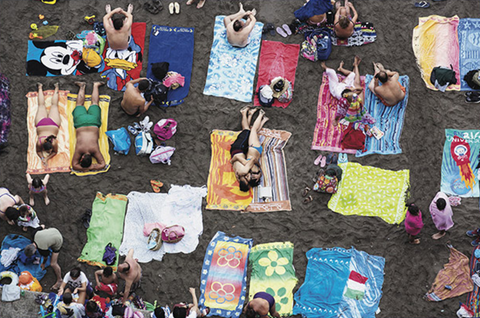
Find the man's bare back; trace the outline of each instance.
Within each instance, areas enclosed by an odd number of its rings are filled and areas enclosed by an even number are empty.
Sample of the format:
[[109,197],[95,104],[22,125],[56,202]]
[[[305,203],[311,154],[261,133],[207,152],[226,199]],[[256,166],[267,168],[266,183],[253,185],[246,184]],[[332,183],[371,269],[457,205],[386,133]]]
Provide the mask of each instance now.
[[[404,99],[405,95],[405,89],[399,82],[399,73],[390,71],[385,69],[382,64],[378,63],[373,63],[375,73],[374,77],[368,86],[371,91],[380,98],[382,103],[386,106],[393,106],[397,104]],[[376,77],[382,75],[387,76],[388,80],[384,83],[382,79],[382,86],[379,85],[379,78]]]
[[141,81],[147,78],[140,78],[135,80],[131,81],[126,84],[126,88],[121,104],[122,109],[129,115],[135,115],[140,116],[147,111],[152,102],[150,100],[147,104],[138,87],[133,86]]
[[[245,12],[241,3],[240,4],[240,10],[235,14],[229,15],[224,18],[224,24],[226,28],[227,32],[227,39],[232,46],[239,47],[244,47],[248,45],[249,36],[255,25],[256,21],[255,16],[256,12],[255,8],[254,10]],[[237,32],[234,27],[236,23],[242,26]],[[244,16],[248,16],[247,22],[240,21]]]
[[[107,14],[103,18],[104,27],[106,31],[109,47],[113,50],[124,50],[128,49],[131,35],[131,28],[133,21],[133,17],[131,13],[133,10],[133,6],[129,4],[127,12],[120,8],[113,9],[112,11],[109,4],[106,7]],[[123,22],[123,26],[117,30],[114,26],[112,19],[113,14],[122,14],[126,17]]]
[[123,300],[123,304],[127,300],[133,285],[134,288],[138,287],[138,284],[142,276],[142,270],[136,259],[133,258],[134,250],[130,249],[126,257],[124,262],[118,266],[118,270],[117,273],[121,279],[125,280],[125,286]]

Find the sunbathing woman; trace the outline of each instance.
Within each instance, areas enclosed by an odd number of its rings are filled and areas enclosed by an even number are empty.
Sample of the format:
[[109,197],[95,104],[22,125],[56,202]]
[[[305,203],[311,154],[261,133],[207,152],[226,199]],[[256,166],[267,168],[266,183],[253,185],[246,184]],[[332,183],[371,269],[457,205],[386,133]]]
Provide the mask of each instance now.
[[45,98],[43,92],[43,85],[38,82],[38,110],[35,119],[35,123],[38,139],[36,145],[36,152],[46,167],[48,160],[57,154],[58,150],[58,143],[56,139],[58,134],[61,121],[58,106],[58,89],[59,91],[58,83],[54,84],[55,90],[52,100],[52,104],[49,112],[48,113],[45,104]]
[[[352,3],[347,0],[345,0],[345,5],[341,7],[341,4],[338,0],[335,5],[336,11],[334,22],[334,31],[337,37],[343,39],[349,38],[354,32],[354,27],[358,17],[357,11],[355,9]],[[353,11],[353,16],[352,18],[351,11]]]
[[20,196],[16,195],[12,195],[7,188],[0,187],[0,218],[4,220],[7,220],[5,213],[7,209],[7,208],[12,207],[19,204],[24,204],[24,202]]

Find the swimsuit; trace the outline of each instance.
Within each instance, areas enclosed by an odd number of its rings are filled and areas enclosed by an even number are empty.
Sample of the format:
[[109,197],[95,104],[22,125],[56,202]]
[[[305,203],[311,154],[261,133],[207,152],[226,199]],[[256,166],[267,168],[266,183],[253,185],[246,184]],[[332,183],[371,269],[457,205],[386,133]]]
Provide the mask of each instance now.
[[[14,204],[18,204],[18,203],[15,199],[10,193],[7,188],[0,188],[0,190],[3,189],[4,189],[8,192],[1,194],[0,195],[0,199],[4,196],[8,196],[9,198],[13,200]],[[5,211],[0,210],[0,213],[5,214]]]
[[43,126],[54,126],[59,127],[59,125],[52,119],[48,117],[44,117],[46,118],[43,118],[37,123],[36,127]]
[[263,150],[262,146],[257,147],[253,146],[249,146],[257,150],[261,156]]
[[99,128],[101,125],[101,108],[97,105],[91,105],[88,110],[82,105],[77,105],[71,114],[73,115],[74,127],[77,128],[90,126],[94,126]]
[[240,133],[235,141],[231,146],[230,151],[232,159],[234,155],[242,153],[246,154],[248,151],[248,142],[250,134],[250,130],[245,129]]
[[34,193],[38,194],[41,193],[46,190],[46,186],[44,185],[43,185],[38,189],[37,189],[32,186],[28,189],[33,193]]
[[[382,97],[376,94],[374,95],[379,98],[379,99],[382,103],[383,104],[386,106],[391,107],[391,106],[395,106],[396,104],[395,105],[391,105],[386,102]],[[397,84],[399,85],[400,91],[401,89],[404,94],[406,93],[406,88],[402,86],[398,81]]]
[[258,292],[254,295],[253,299],[254,299],[258,298],[266,300],[269,304],[269,309],[271,310],[275,305],[275,301],[274,297],[269,294],[265,292]]

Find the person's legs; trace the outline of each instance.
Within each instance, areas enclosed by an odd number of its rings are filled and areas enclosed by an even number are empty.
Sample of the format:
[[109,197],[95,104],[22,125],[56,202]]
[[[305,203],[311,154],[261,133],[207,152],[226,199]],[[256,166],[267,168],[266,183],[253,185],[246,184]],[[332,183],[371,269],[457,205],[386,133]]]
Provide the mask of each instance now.
[[250,107],[246,106],[240,110],[240,112],[242,116],[241,124],[242,126],[242,130],[249,129],[250,129],[250,121],[248,121],[247,113],[249,112],[249,108]]
[[38,87],[38,107],[35,119],[35,125],[37,125],[40,120],[46,117],[48,117],[48,115],[45,104],[45,100],[43,92],[43,84],[39,83],[37,83]]
[[[336,73],[333,69],[326,66],[325,62],[321,61],[321,65],[324,69],[328,79],[329,83],[329,87],[331,95],[338,99],[342,98],[341,97],[340,95],[344,88],[344,85],[340,85],[337,74]],[[343,86],[341,87],[338,86]]]
[[86,291],[82,291],[78,293],[79,298],[78,299],[76,302],[83,305],[84,304],[85,304],[86,295]]
[[50,201],[47,195],[47,191],[46,188],[43,192],[44,202],[45,200],[45,205],[49,205]]
[[264,116],[257,131],[257,133],[261,131],[260,130],[263,128],[264,124],[270,119],[268,117]]
[[60,84],[56,83],[53,85],[55,86],[55,90],[54,94],[52,98],[52,102],[50,110],[48,116],[50,118],[59,126],[60,126],[61,122],[58,105],[58,97],[59,85]]
[[442,238],[444,235],[445,237],[446,231],[444,230],[440,230],[439,232],[433,235],[432,234],[432,238],[436,240]]
[[249,138],[249,146],[257,147],[261,146],[260,142],[258,138],[258,131],[261,126],[262,121],[265,114],[264,110],[262,109],[259,114],[254,123],[251,130]]
[[85,90],[86,84],[87,83],[78,81],[74,83],[78,86],[79,86],[79,90],[77,96],[77,100],[76,105],[78,106],[82,106],[84,105],[85,97]]
[[53,252],[51,258],[50,265],[53,269],[55,273],[57,280],[57,281],[52,287],[52,289],[58,289],[60,286],[62,282],[61,271],[61,269],[58,263],[58,257],[59,253],[57,253]]
[[91,97],[92,105],[99,105],[99,87],[105,84],[104,82],[94,82],[93,86],[92,95]]
[[345,6],[344,4],[345,10],[345,14],[346,12],[345,16],[349,18],[351,18],[351,12],[349,4],[349,1],[347,0],[345,0]]
[[354,57],[354,62],[353,67],[354,65],[353,71],[355,75],[354,85],[356,89],[357,88],[362,90],[362,93],[359,94],[359,96],[363,101],[364,99],[364,91],[361,84],[361,79],[358,67],[361,61],[361,58],[357,56]]
[[29,201],[29,205],[32,206],[34,206],[34,194],[30,189],[29,193],[29,197],[30,197]]
[[345,75],[346,76],[350,75],[353,72],[343,68],[344,64],[344,61],[341,61],[337,70],[338,71]]

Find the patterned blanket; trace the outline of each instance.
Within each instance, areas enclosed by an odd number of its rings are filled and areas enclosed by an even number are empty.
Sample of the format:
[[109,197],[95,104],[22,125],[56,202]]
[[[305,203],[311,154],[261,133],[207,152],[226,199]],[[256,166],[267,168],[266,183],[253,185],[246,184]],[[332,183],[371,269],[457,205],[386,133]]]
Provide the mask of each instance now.
[[333,31],[333,25],[326,26],[331,30],[332,38],[332,44],[336,46],[348,46],[346,47],[355,46],[359,46],[375,42],[376,38],[377,38],[376,31],[372,24],[366,22],[362,23],[357,21],[354,27],[354,32],[349,38],[345,39],[341,39],[337,37]]
[[0,73],[0,149],[5,146],[8,140],[8,136],[10,129],[11,124],[10,101],[10,83],[8,78],[2,73]]
[[[474,284],[472,291],[468,293],[466,302],[466,306],[472,311],[472,317],[479,316],[480,312],[480,286]],[[480,246],[478,246],[473,249],[469,264],[470,268],[470,275],[475,274],[480,265],[480,259],[475,257],[475,251],[480,250]]]
[[461,86],[461,90],[472,90],[463,78],[469,71],[480,69],[480,52],[479,48],[478,37],[480,34],[480,19],[467,18],[463,19],[460,19],[458,26],[459,55],[459,62]]

